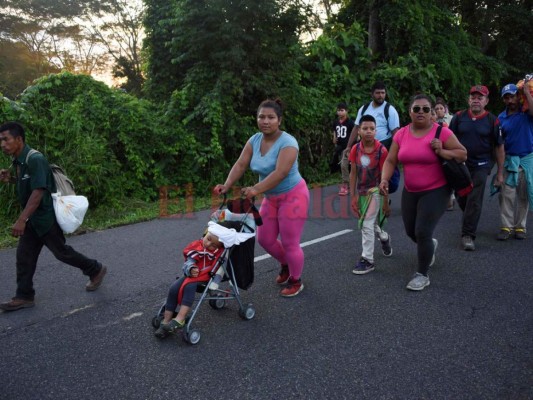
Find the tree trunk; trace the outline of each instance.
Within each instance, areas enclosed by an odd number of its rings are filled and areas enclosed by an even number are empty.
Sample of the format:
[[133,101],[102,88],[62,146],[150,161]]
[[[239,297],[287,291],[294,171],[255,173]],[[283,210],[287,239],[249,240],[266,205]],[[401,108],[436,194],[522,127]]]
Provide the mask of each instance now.
[[381,27],[379,11],[380,11],[380,0],[374,0],[369,2],[369,12],[368,35],[368,47],[370,50],[372,55],[376,56],[380,51],[381,47]]

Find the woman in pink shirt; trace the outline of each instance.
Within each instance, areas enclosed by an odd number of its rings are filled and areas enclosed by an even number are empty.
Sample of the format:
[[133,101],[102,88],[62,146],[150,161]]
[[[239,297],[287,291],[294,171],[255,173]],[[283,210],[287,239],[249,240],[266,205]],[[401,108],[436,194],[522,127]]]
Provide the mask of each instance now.
[[446,181],[439,158],[455,159],[459,162],[465,161],[467,157],[466,149],[460,143],[452,131],[443,126],[439,140],[434,137],[439,125],[433,122],[431,118],[431,113],[433,106],[432,101],[427,95],[419,94],[412,99],[409,109],[411,120],[410,124],[402,128],[394,135],[393,142],[383,168],[380,190],[384,193],[388,192],[389,180],[398,162],[403,163],[404,179],[404,186],[401,203],[402,217],[407,235],[417,244],[418,264],[418,270],[408,284],[406,289],[420,291],[430,284],[429,278],[427,273],[429,268],[435,261],[435,254],[438,243],[433,237],[434,230],[440,218],[446,210],[448,201],[451,191]]

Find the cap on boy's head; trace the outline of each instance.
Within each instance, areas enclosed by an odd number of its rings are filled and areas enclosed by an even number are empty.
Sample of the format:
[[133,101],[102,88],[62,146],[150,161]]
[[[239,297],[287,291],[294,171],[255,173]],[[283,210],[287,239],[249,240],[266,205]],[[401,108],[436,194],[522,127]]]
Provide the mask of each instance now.
[[502,88],[501,94],[501,98],[502,97],[507,94],[509,94],[513,95],[517,93],[518,89],[516,85],[511,83],[506,85]]
[[348,110],[348,107],[346,103],[342,102],[340,102],[341,103],[338,103],[337,107],[338,111],[340,109]]
[[489,95],[489,91],[487,87],[482,85],[478,85],[474,86],[470,89],[469,94],[470,94],[478,93],[484,96],[488,96]]

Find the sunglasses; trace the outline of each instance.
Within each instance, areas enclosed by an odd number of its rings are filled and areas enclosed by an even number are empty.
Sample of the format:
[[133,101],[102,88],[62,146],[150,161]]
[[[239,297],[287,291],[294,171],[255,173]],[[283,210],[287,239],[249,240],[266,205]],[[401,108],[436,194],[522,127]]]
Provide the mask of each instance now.
[[418,113],[422,110],[425,113],[429,113],[431,111],[431,107],[426,106],[422,107],[418,106],[413,106],[412,108],[412,112],[417,113]]

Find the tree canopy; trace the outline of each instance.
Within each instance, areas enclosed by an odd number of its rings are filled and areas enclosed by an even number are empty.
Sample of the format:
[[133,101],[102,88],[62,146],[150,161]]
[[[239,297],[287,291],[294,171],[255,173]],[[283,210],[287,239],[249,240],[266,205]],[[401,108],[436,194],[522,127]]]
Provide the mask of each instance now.
[[[123,0],[91,0],[82,2],[66,0],[7,0],[0,3],[0,39],[1,49],[0,58],[12,57],[16,59],[15,64],[26,63],[25,68],[10,67],[9,63],[3,63],[3,71],[8,75],[19,79],[10,85],[2,84],[3,93],[13,98],[21,93],[14,91],[23,85],[27,86],[34,79],[54,71],[67,71],[86,74],[101,72],[109,67],[109,60],[115,63],[115,75],[126,80],[125,85],[132,91],[140,95],[143,82],[141,49],[143,10],[142,3]],[[20,48],[24,57],[8,52],[14,48]]]

